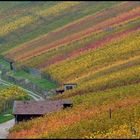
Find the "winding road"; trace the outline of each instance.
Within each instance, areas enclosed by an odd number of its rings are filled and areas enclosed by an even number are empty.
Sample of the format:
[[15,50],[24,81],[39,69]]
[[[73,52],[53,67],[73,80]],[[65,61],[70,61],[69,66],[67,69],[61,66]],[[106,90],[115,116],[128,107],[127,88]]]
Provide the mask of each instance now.
[[[15,120],[13,119],[4,123],[0,124],[0,139],[6,139],[8,135],[9,131],[9,129],[13,127],[15,123]],[[28,93],[30,97],[31,96],[34,100],[38,101],[41,100],[45,100],[40,96],[31,91],[21,87],[19,87]],[[0,77],[0,83],[4,85],[9,86],[14,85],[10,83],[4,80],[3,81]]]

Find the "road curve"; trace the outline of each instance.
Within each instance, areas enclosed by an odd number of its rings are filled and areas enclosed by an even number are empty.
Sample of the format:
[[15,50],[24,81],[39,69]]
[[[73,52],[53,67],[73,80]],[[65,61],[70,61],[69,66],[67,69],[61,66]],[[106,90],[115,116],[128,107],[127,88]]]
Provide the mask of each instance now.
[[[9,133],[9,129],[13,127],[15,123],[15,120],[13,119],[4,123],[0,124],[0,139],[6,139]],[[40,100],[44,100],[42,97],[29,90],[25,89],[21,87],[20,88],[22,89],[27,92],[28,92],[29,96],[31,96],[34,100],[39,101]],[[14,85],[10,83],[1,79],[0,78],[0,82],[5,85],[7,86]]]

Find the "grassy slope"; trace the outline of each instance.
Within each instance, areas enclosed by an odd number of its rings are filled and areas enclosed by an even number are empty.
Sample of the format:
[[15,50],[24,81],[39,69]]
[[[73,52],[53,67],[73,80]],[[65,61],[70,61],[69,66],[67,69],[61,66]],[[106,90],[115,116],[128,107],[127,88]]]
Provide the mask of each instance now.
[[47,90],[45,89],[49,90],[57,87],[57,85],[53,82],[50,81],[46,79],[40,79],[40,78],[33,75],[29,74],[24,71],[20,70],[22,71],[19,71],[15,73],[16,72],[11,72],[11,75],[18,78],[22,78],[23,77],[27,79],[41,87],[42,89]]
[[12,114],[12,109],[8,110],[3,114],[0,114],[0,123],[3,123],[8,121],[9,120],[13,119],[14,117]]
[[0,123],[3,123],[8,121],[14,118],[14,116],[10,114],[11,115],[6,116],[4,115],[0,115]]

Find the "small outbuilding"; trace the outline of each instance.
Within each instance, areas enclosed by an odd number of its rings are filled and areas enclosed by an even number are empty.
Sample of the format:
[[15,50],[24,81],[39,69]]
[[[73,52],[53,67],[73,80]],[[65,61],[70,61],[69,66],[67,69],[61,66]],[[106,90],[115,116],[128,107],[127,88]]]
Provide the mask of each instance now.
[[73,103],[70,101],[64,101],[63,104],[63,109],[65,109],[71,107],[72,108],[73,107]]
[[65,84],[64,85],[64,90],[69,90],[77,87],[77,84],[75,83],[67,83]]
[[64,109],[68,107],[72,107],[72,105],[71,101],[67,100],[47,101],[49,100],[39,101],[35,101],[31,100],[29,101],[15,101],[14,103],[13,110],[13,114],[15,117],[15,123],[19,123],[18,122],[30,120],[34,118],[43,116],[44,115],[50,114],[51,112],[55,112],[61,109]]
[[66,90],[62,89],[57,89],[56,92],[57,94],[61,94]]

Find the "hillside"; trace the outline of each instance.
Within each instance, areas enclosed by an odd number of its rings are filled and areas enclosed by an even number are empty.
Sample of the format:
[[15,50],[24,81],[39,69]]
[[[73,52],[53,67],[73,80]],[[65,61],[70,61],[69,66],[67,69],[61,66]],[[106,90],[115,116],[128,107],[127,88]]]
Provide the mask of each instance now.
[[[0,54],[2,58],[1,63],[5,63],[4,61],[6,60],[14,62],[14,65],[17,70],[10,73],[16,77],[25,77],[41,86],[49,90],[58,88],[61,89],[64,83],[77,83],[77,87],[71,90],[66,91],[62,94],[51,96],[51,100],[64,99],[70,99],[73,103],[73,108],[62,110],[30,121],[17,124],[10,130],[9,138],[140,138],[140,122],[140,113],[139,109],[140,105],[140,23],[140,2],[136,1],[114,2],[97,1],[91,2],[48,2],[0,2],[0,16],[2,19],[0,22],[1,27],[0,34]],[[25,68],[37,70],[47,76],[43,79],[36,79],[28,73],[26,73]],[[112,110],[112,116],[108,113]]]
[[[61,2],[63,3],[55,2],[46,2],[48,3],[42,2],[18,2],[12,3],[14,2],[5,3],[7,2],[2,2],[1,5],[1,11],[0,16],[2,19],[0,23],[1,27],[1,33],[0,31],[1,41],[1,46],[0,53],[4,53],[11,48],[12,48],[31,40],[51,32],[71,22],[73,22],[84,17],[95,13],[99,10],[102,10],[117,3],[118,2],[110,2],[109,4],[104,2],[103,4],[97,2],[93,2],[92,6],[89,2]],[[97,3],[96,5],[93,3]]]

